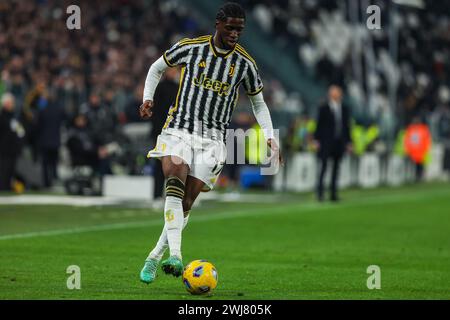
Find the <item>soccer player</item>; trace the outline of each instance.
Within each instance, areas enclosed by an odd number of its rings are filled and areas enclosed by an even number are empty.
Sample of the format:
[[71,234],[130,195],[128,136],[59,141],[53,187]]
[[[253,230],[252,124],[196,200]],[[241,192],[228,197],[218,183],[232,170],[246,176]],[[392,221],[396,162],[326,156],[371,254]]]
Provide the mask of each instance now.
[[245,12],[238,3],[226,3],[218,11],[216,17],[216,30],[214,36],[208,35],[192,39],[182,39],[165,52],[150,68],[145,83],[143,103],[140,107],[140,116],[145,119],[152,117],[153,98],[154,92],[163,73],[167,68],[182,66],[178,92],[174,104],[170,109],[163,129],[157,140],[155,148],[147,156],[161,159],[166,183],[166,193],[164,213],[165,223],[162,232],[156,245],[149,255],[140,274],[141,282],[150,283],[155,279],[158,265],[166,249],[170,249],[170,257],[161,263],[163,272],[179,277],[183,271],[181,248],[182,231],[188,222],[190,210],[200,192],[212,189],[226,160],[225,133],[238,98],[238,88],[242,84],[251,101],[256,120],[262,128],[273,158],[281,162],[278,144],[275,139],[270,114],[262,94],[263,86],[255,60],[237,43],[245,25]]

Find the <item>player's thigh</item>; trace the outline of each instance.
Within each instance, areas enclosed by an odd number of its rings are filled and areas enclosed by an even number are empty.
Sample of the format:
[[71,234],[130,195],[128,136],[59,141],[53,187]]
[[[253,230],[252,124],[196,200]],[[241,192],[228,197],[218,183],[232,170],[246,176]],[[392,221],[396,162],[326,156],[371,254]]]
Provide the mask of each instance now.
[[204,182],[204,189],[201,191],[208,191],[214,188],[214,186],[225,164],[226,158],[226,148],[224,143],[217,141],[212,141],[204,145],[202,149],[194,153],[194,160],[192,165],[190,169],[189,176],[193,176],[199,180]]
[[180,158],[176,156],[171,155],[169,156],[165,156],[161,157],[162,167],[165,178],[174,177],[174,176],[178,178],[186,184],[186,181],[187,175],[189,171],[189,166]]
[[193,204],[197,198],[198,196],[205,186],[204,182],[194,177],[189,175],[186,180],[185,195],[183,199],[183,209],[185,212],[190,210],[191,209]]

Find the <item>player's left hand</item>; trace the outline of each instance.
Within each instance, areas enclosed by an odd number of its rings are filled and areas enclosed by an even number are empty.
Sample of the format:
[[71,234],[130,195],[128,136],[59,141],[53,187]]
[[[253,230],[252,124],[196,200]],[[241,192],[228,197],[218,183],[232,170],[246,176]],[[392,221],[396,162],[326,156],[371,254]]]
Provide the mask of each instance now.
[[152,116],[152,112],[151,110],[153,106],[153,101],[151,100],[146,100],[140,107],[139,109],[140,115],[142,119],[148,119]]
[[269,159],[271,162],[273,158],[277,159],[279,162],[279,164],[284,165],[284,160],[281,153],[280,149],[275,139],[269,139],[268,138],[267,143],[271,150],[271,155]]

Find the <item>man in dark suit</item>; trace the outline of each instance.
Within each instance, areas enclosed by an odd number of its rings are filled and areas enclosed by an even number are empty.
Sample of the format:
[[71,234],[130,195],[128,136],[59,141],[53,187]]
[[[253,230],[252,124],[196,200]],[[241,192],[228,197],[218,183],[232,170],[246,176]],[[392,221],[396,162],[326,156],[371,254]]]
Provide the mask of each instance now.
[[324,195],[324,186],[323,182],[327,168],[328,159],[332,159],[332,176],[330,188],[332,201],[338,201],[337,183],[340,162],[345,152],[351,150],[350,123],[351,116],[349,108],[342,103],[342,90],[339,86],[331,85],[328,91],[328,101],[320,106],[317,122],[317,127],[314,136],[318,153],[320,171],[317,189],[317,196],[319,201],[323,201]]

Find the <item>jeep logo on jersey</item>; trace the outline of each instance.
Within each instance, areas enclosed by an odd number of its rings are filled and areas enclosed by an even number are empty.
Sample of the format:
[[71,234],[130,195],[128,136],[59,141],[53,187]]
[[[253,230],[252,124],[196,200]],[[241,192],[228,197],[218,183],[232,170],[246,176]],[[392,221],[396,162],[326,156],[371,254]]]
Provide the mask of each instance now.
[[214,90],[212,91],[218,92],[218,94],[222,96],[223,95],[227,96],[229,93],[231,86],[230,84],[217,80],[213,80],[205,75],[205,73],[201,73],[200,77],[198,78],[194,78],[193,80],[193,84],[198,87],[202,86],[204,88],[208,90]]

